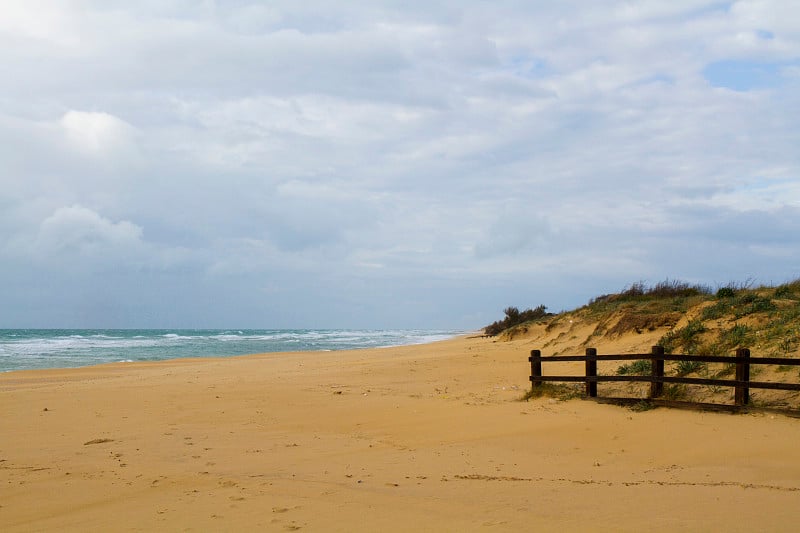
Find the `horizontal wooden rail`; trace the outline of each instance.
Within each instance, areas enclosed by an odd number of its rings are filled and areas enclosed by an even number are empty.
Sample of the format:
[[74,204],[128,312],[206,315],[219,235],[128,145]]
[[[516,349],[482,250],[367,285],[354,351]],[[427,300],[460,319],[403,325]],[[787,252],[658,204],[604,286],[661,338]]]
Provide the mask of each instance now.
[[642,375],[640,376],[593,376],[589,377],[581,376],[542,376],[530,381],[541,382],[584,382],[588,381],[595,382],[629,382],[672,383],[734,387],[741,386],[746,386],[750,388],[755,388],[781,390],[800,391],[800,384],[769,382],[744,381],[704,378],[671,377],[665,376],[658,378],[652,376]]
[[[542,356],[540,350],[532,350],[529,359],[531,366],[530,380],[534,389],[546,382],[584,382],[586,386],[586,396],[597,397],[597,382],[639,382],[650,383],[650,400],[663,395],[663,384],[668,383],[732,387],[735,389],[735,406],[743,406],[749,404],[749,389],[763,389],[800,391],[800,383],[763,382],[750,380],[750,365],[767,365],[800,366],[800,359],[789,359],[773,357],[750,357],[750,351],[746,348],[737,349],[735,356],[721,356],[678,354],[665,354],[662,347],[654,346],[649,354],[608,354],[598,355],[596,349],[587,347],[585,355]],[[735,379],[698,378],[679,376],[664,376],[664,361],[679,361],[724,363],[736,365]],[[651,371],[649,375],[629,375],[597,376],[597,362],[614,361],[631,361],[634,360],[651,360]],[[542,364],[546,362],[585,362],[585,371],[584,376],[542,375]]]
[[[657,355],[648,353],[646,354],[600,354],[593,356],[598,361],[619,361],[642,360],[683,361],[713,362],[726,363],[739,363],[748,362],[751,364],[762,364],[796,366],[800,366],[800,359],[791,359],[772,357],[755,357],[719,356],[669,354]],[[570,355],[566,356],[542,356],[540,357],[543,362],[567,362],[586,361],[589,356],[583,355]]]

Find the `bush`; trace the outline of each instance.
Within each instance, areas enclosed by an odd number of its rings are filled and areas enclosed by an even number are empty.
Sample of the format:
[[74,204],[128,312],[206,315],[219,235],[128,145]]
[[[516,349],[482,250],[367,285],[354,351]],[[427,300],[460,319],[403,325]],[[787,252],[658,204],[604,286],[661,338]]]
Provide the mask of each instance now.
[[682,360],[677,362],[676,370],[679,376],[683,376],[688,374],[697,372],[706,367],[706,364],[700,361],[686,360]]
[[689,352],[695,351],[699,348],[699,343],[697,337],[706,331],[705,325],[700,320],[691,320],[685,327],[667,332],[660,340],[658,344],[662,346],[667,354],[671,353],[675,350],[681,348]]
[[700,285],[692,285],[688,283],[677,280],[667,280],[658,283],[647,291],[647,295],[658,298],[688,297],[709,294],[710,290],[708,287]]
[[617,294],[608,294],[596,297],[588,302],[590,306],[596,304],[626,301],[637,300],[661,300],[677,298],[684,298],[711,294],[711,289],[706,286],[694,284],[694,285],[678,280],[670,280],[668,279],[657,283],[653,286],[647,286],[643,281],[635,282]]
[[717,290],[716,297],[719,298],[733,298],[736,293],[733,287],[722,287]]
[[528,322],[542,318],[548,315],[546,311],[546,306],[540,305],[534,309],[527,309],[520,312],[518,308],[514,307],[509,307],[504,310],[506,316],[503,320],[494,322],[484,328],[484,333],[489,336],[495,336],[510,328],[523,323]]
[[721,332],[720,331],[719,339],[720,343],[724,346],[732,349],[744,346],[752,340],[752,329],[746,325],[740,324],[736,324],[729,329]]
[[650,360],[637,360],[627,364],[625,364],[619,367],[616,372],[619,375],[647,375],[651,373],[652,369],[652,364]]
[[773,311],[777,309],[776,304],[769,298],[752,293],[747,293],[737,296],[726,296],[721,299],[712,305],[705,308],[700,317],[705,320],[717,319],[729,314],[733,314],[736,319],[755,313],[765,313]]
[[775,294],[774,292],[776,298],[796,298],[796,293],[800,291],[800,279],[796,279],[796,280],[783,284],[775,288]]
[[737,308],[735,317],[739,318],[756,313],[764,313],[776,310],[777,306],[768,298],[751,294],[746,298],[742,298],[742,307]]
[[701,314],[701,320],[711,320],[718,319],[730,312],[731,304],[728,300],[722,300],[704,308]]
[[781,285],[775,289],[774,296],[777,298],[791,298],[792,294],[791,288],[787,285]]

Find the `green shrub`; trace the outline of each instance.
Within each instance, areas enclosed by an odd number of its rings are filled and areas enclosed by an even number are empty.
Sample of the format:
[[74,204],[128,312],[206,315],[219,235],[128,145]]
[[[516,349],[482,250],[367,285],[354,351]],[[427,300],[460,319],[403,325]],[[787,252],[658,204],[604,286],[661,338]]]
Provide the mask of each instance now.
[[652,401],[642,400],[634,404],[629,407],[631,411],[638,412],[643,412],[651,410],[657,407]]
[[731,287],[722,287],[717,290],[716,297],[719,298],[733,298],[736,294],[734,289]]
[[668,297],[686,297],[704,295],[710,294],[711,289],[707,286],[696,284],[692,285],[688,283],[674,280],[673,281],[666,280],[666,281],[657,283],[648,293],[649,295],[661,298]]
[[708,287],[700,285],[693,285],[683,281],[668,279],[657,283],[651,287],[646,286],[643,282],[638,282],[633,284],[627,289],[622,292],[619,296],[624,298],[631,299],[646,297],[653,299],[660,299],[696,296],[711,293]]
[[688,374],[698,372],[706,367],[706,364],[700,361],[687,360],[683,360],[677,362],[676,370],[679,376],[687,375]]
[[786,337],[780,341],[778,346],[781,351],[787,354],[793,352],[797,345],[799,339],[796,337]]
[[713,320],[718,319],[726,315],[731,309],[731,305],[729,301],[723,300],[724,301],[719,301],[712,305],[704,308],[701,315],[701,320]]
[[701,315],[701,320],[708,320],[719,319],[731,313],[737,319],[751,314],[775,311],[777,307],[773,301],[769,298],[752,293],[745,293],[737,296],[725,297],[712,305],[705,308]]
[[749,294],[741,300],[741,306],[737,307],[735,315],[737,319],[755,313],[764,313],[776,310],[777,306],[773,303],[771,299],[761,296]]
[[700,345],[697,337],[706,331],[706,328],[700,320],[691,320],[685,327],[667,332],[660,340],[658,344],[662,346],[666,353],[672,353],[679,348],[689,352],[696,351]]
[[528,400],[544,397],[549,397],[558,399],[564,401],[581,397],[583,396],[583,390],[580,384],[560,384],[545,382],[539,386],[532,388],[519,398],[520,401],[530,401]]
[[661,337],[657,344],[664,348],[665,353],[669,354],[673,353],[673,352],[676,347],[676,330],[671,330]]
[[775,288],[774,296],[777,298],[795,298],[796,293],[800,292],[800,278],[795,280],[781,285]]
[[775,289],[774,296],[777,298],[790,298],[793,294],[791,288],[787,285],[781,285]]
[[719,333],[719,343],[728,348],[732,349],[744,346],[752,340],[752,329],[746,325],[740,324],[736,324],[729,329]]
[[504,310],[506,316],[503,320],[495,322],[484,328],[484,333],[489,336],[495,336],[501,333],[507,329],[523,323],[539,319],[548,315],[546,311],[546,306],[541,305],[533,309],[528,309],[520,312],[518,308],[514,307],[509,307]]
[[678,280],[671,280],[667,279],[650,286],[641,281],[632,284],[617,294],[606,294],[590,300],[588,305],[593,306],[606,303],[641,300],[659,300],[679,298],[685,298],[711,294],[711,289],[705,285],[691,284]]
[[646,375],[652,373],[652,364],[650,360],[637,360],[627,364],[623,365],[618,368],[616,372],[619,375]]
[[680,330],[682,338],[689,340],[693,338],[697,335],[706,332],[706,327],[702,322],[698,320],[691,320],[685,327]]
[[681,400],[687,398],[687,391],[685,385],[681,384],[667,384],[664,389],[663,394],[663,398],[670,400]]

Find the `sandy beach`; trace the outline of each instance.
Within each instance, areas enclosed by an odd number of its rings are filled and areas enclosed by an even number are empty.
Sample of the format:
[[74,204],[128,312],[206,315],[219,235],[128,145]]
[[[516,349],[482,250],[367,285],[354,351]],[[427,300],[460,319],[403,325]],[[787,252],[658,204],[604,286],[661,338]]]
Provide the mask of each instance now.
[[659,409],[642,412],[577,399],[565,401],[548,398],[518,401],[528,388],[530,338],[504,342],[479,337],[467,337],[426,345],[371,350],[256,355],[243,357],[108,365],[79,369],[13,372],[0,375],[0,531],[230,531],[253,530],[276,531],[795,531],[800,513],[800,420],[771,414],[736,415]]

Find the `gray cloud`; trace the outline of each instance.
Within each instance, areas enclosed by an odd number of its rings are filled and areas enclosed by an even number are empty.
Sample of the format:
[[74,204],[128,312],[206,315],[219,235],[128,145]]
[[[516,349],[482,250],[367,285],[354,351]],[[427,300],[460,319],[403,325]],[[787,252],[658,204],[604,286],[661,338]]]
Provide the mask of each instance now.
[[[779,282],[797,276],[797,231],[800,220],[799,85],[800,25],[783,2],[563,2],[534,7],[516,2],[353,3],[241,2],[79,2],[42,6],[29,2],[8,1],[0,27],[0,163],[0,268],[6,303],[0,321],[9,326],[90,326],[377,327],[394,326],[477,327],[489,322],[507,305],[567,308],[640,279],[682,278],[709,283],[747,277]],[[709,66],[727,62],[738,66],[782,65],[778,82],[742,90],[721,70],[708,80]]]

